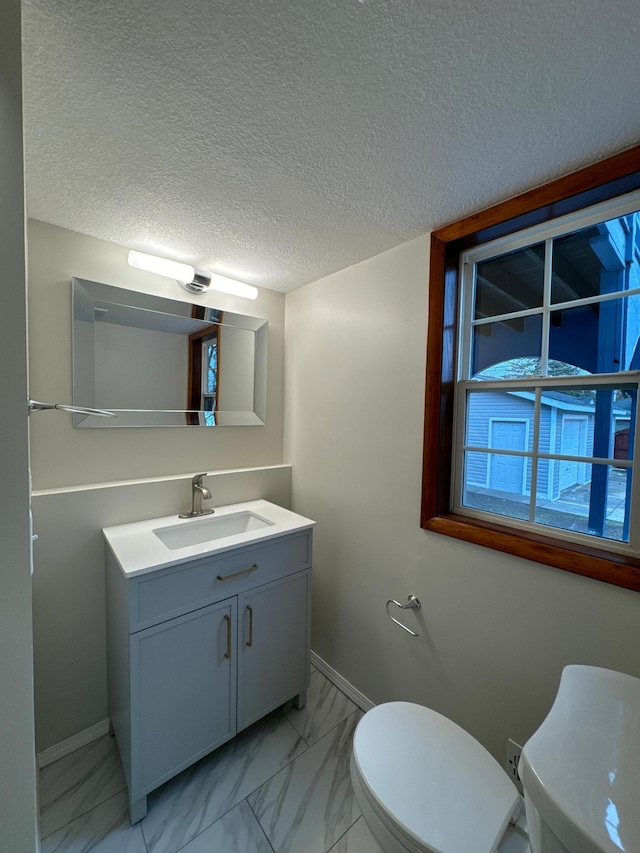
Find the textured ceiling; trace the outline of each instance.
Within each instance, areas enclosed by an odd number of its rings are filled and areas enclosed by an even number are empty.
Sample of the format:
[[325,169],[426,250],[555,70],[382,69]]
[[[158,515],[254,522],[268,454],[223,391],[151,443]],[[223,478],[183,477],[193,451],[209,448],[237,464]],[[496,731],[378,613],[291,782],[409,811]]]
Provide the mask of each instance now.
[[32,217],[133,248],[155,252],[284,292],[361,260],[486,205],[637,142],[640,135],[640,9],[636,0],[456,0],[26,0],[24,7],[25,123],[28,213]]

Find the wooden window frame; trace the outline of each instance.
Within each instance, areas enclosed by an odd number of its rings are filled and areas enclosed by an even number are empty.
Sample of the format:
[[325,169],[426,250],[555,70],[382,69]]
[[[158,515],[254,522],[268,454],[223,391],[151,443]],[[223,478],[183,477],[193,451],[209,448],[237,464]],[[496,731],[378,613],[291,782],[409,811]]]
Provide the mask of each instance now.
[[571,543],[537,533],[511,528],[496,522],[476,519],[451,511],[451,472],[454,424],[453,420],[459,303],[459,257],[465,250],[640,189],[640,145],[434,231],[431,236],[430,258],[421,527],[426,529],[640,592],[640,558],[607,550],[599,541],[593,545]]
[[187,409],[192,410],[203,411],[203,379],[206,368],[203,363],[203,345],[210,340],[215,338],[218,342],[216,391],[210,396],[214,396],[214,414],[218,415],[218,409],[220,350],[221,324],[214,324],[206,329],[189,335],[189,368]]

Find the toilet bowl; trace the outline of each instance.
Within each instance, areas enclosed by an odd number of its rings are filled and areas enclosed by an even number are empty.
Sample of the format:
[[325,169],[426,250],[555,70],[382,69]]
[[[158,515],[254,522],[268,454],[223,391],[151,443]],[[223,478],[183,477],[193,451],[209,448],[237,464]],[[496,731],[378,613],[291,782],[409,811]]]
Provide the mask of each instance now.
[[[523,810],[522,799],[511,779],[489,753],[466,731],[431,709],[404,701],[378,705],[364,715],[355,731],[351,761],[351,776],[355,795],[369,829],[384,853],[493,853],[501,848]],[[525,745],[520,762],[530,846],[521,838],[524,848],[539,853],[640,853],[640,679],[601,668],[573,665],[564,669],[554,704],[542,724]]]

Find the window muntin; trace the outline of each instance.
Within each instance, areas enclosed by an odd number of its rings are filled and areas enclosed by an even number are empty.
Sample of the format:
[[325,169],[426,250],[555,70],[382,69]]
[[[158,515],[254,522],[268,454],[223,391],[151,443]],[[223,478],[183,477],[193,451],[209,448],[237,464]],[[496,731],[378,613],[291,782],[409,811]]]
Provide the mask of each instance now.
[[[453,468],[452,510],[482,518],[500,517],[500,522],[578,540],[599,539],[612,549],[637,551],[639,543],[629,542],[633,484],[633,454],[640,351],[640,199],[611,203],[477,248],[461,255],[461,304],[459,338],[458,381],[455,406],[457,424]],[[548,423],[555,410],[553,439]],[[627,442],[624,454],[613,445]],[[593,377],[587,387],[583,383],[586,375]],[[489,414],[480,416],[481,402]]]

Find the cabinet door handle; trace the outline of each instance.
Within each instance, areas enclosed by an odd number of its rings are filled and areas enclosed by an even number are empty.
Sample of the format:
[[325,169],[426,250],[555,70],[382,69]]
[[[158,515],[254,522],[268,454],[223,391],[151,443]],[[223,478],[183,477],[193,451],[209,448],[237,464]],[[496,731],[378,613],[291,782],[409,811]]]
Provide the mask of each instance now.
[[249,638],[246,644],[247,647],[251,647],[253,643],[253,608],[249,605],[247,605],[246,608],[249,612]]
[[230,659],[231,655],[231,620],[228,615],[224,615],[224,619],[227,624],[227,650],[224,655],[224,658]]
[[235,578],[240,576],[254,571],[258,569],[258,564],[254,563],[253,565],[247,568],[237,572],[226,575],[217,575],[217,579],[220,581],[224,581],[230,579]]

